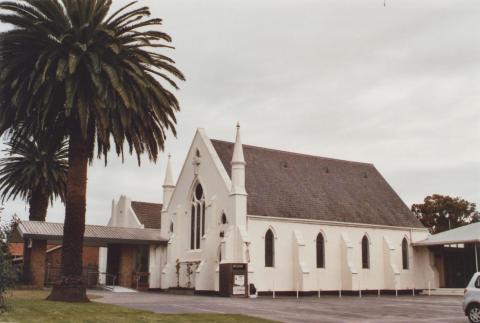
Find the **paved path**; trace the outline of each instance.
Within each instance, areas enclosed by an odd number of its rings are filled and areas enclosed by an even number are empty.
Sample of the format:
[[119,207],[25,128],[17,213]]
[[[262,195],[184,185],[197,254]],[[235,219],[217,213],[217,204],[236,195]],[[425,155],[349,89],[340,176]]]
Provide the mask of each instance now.
[[401,296],[397,297],[391,296],[378,297],[374,296],[359,297],[347,296],[340,298],[332,296],[323,296],[319,299],[314,297],[297,298],[276,298],[240,299],[202,296],[188,296],[149,292],[135,293],[115,293],[99,291],[92,291],[91,293],[104,296],[96,301],[138,309],[147,310],[159,313],[210,313],[243,314],[286,322],[316,322],[329,323],[346,322],[397,323],[418,322],[467,323],[467,318],[463,315],[461,307],[462,297],[454,296]]

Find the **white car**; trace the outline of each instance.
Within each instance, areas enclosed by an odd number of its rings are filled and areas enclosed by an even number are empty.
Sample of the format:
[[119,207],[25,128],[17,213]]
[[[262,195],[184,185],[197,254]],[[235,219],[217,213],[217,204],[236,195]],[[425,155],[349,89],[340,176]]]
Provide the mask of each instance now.
[[476,272],[473,276],[465,289],[464,294],[463,308],[465,315],[469,317],[470,322],[475,323],[480,323],[480,272]]

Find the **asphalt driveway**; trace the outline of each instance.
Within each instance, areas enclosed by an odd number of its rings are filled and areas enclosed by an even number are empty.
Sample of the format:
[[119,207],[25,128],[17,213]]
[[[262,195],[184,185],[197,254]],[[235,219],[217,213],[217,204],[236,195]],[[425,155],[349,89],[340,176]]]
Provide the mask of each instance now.
[[104,297],[95,301],[161,313],[204,313],[245,314],[285,322],[323,322],[327,323],[346,322],[432,322],[465,323],[469,320],[462,313],[461,305],[462,297],[456,296],[384,296],[380,297],[372,296],[357,297],[347,296],[340,298],[333,296],[295,298],[275,298],[242,299],[199,296],[189,296],[150,292],[130,293],[117,293],[98,291],[91,292]]

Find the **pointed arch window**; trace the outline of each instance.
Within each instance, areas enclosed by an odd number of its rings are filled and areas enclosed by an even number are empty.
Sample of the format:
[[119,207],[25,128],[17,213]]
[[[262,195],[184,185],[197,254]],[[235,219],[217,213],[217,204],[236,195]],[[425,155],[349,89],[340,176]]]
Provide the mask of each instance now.
[[403,269],[405,270],[409,269],[409,263],[408,246],[408,242],[406,238],[403,238],[402,243],[402,261]]
[[316,264],[317,268],[325,268],[325,241],[322,233],[317,234],[316,243]]
[[265,235],[265,267],[274,267],[274,235],[271,229],[268,229]]
[[362,239],[362,244],[361,242],[362,248],[362,268],[365,269],[369,269],[370,267],[370,259],[369,244],[369,240],[366,234]]
[[201,184],[197,183],[193,192],[191,209],[190,230],[190,249],[200,249],[200,242],[201,238],[205,233],[205,197],[203,188]]

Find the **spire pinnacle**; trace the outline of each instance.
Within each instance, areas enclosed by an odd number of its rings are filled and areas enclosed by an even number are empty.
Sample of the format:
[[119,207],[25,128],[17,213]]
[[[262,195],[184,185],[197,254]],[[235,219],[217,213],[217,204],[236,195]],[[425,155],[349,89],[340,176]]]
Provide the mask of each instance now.
[[231,163],[233,164],[236,163],[240,163],[245,164],[245,161],[243,151],[240,134],[240,125],[237,121],[236,130],[236,139],[235,141],[233,154]]
[[174,187],[175,185],[175,181],[174,183],[173,177],[171,163],[171,154],[169,154],[168,157],[167,166],[166,170],[164,183],[163,187]]

